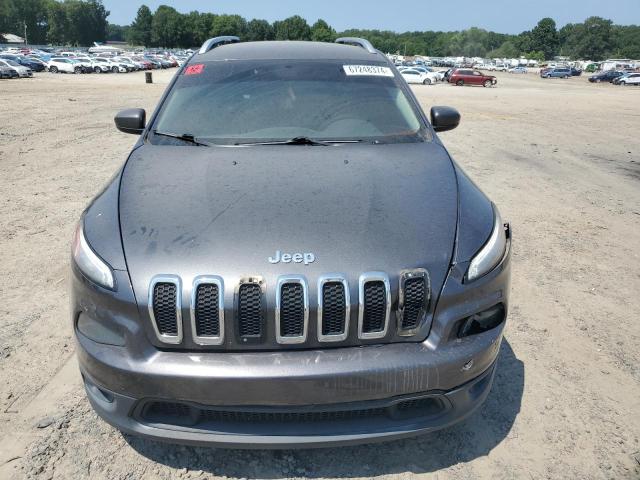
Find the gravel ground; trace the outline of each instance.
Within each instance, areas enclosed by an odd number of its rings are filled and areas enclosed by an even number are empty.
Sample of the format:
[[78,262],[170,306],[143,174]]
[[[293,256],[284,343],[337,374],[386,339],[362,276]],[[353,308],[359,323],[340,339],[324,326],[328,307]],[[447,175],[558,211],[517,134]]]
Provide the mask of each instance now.
[[37,74],[34,79],[0,81],[0,292],[0,478],[110,479],[193,478],[373,477],[404,478],[416,476],[444,479],[502,478],[640,478],[640,227],[640,88],[588,84],[585,78],[543,80],[534,75],[499,74],[498,87],[417,86],[415,91],[426,110],[432,105],[457,106],[463,117],[460,128],[440,135],[454,157],[499,206],[514,229],[512,305],[494,388],[479,413],[453,428],[418,438],[378,445],[311,451],[234,451],[164,445],[122,435],[94,415],[80,386],[68,313],[67,274],[70,236],[83,208],[123,162],[135,138],[116,132],[111,118],[124,107],[153,108],[173,72],[156,72],[154,85],[145,85],[143,74],[86,76]]

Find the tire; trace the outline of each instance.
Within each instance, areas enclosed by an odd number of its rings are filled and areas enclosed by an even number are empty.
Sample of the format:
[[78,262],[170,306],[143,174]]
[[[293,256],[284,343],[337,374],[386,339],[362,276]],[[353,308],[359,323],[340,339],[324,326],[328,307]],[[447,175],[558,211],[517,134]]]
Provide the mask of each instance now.
[[79,74],[82,73],[82,68],[80,67],[74,67],[74,72],[75,74]]
[[429,78],[427,78],[423,81],[423,85],[431,85],[432,82],[431,81]]
[[100,73],[101,71],[100,67],[96,66],[93,69],[95,73]]
[[51,66],[49,69],[50,73],[58,73],[58,68],[54,66]]
[[619,85],[624,86],[626,86],[626,81],[621,81],[620,80]]
[[483,84],[484,87],[487,88],[492,86],[492,81],[490,80],[485,80]]
[[117,66],[113,66],[111,69],[112,72],[114,73],[118,73],[119,70]]
[[462,80],[457,80],[456,83],[457,86],[462,86],[464,85],[464,81]]

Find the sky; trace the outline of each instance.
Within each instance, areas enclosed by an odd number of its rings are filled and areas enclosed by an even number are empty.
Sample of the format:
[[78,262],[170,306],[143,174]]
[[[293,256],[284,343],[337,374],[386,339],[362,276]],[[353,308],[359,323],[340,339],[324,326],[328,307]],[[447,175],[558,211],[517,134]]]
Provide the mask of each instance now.
[[297,14],[303,17],[311,24],[321,17],[338,31],[351,28],[390,30],[398,32],[421,30],[449,31],[465,29],[474,26],[502,33],[518,33],[533,28],[540,18],[550,17],[555,20],[559,28],[567,23],[581,22],[589,16],[599,16],[613,20],[617,24],[640,24],[640,0],[394,0],[390,1],[366,0],[171,0],[103,0],[104,5],[110,11],[109,22],[124,25],[132,22],[140,5],[144,3],[154,11],[161,4],[169,5],[184,13],[194,10],[213,13],[238,14],[249,20],[253,18],[265,19],[271,22]]

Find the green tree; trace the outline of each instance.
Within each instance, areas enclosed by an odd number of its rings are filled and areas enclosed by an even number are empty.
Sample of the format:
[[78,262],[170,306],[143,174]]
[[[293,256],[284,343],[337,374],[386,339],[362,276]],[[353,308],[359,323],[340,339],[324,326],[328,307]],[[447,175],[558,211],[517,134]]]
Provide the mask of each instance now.
[[47,7],[47,22],[48,26],[47,37],[48,42],[55,45],[62,45],[68,43],[68,36],[70,28],[65,4],[55,1],[50,1]]
[[335,30],[329,26],[327,22],[321,19],[320,19],[315,22],[311,28],[311,40],[315,41],[324,42],[333,42],[337,38]]
[[573,25],[560,35],[566,39],[565,48],[562,50],[572,57],[578,59],[603,60],[613,52],[615,45],[615,41],[612,24],[611,20],[604,19],[600,17],[589,17],[584,23]]
[[16,25],[16,10],[14,0],[0,0],[0,33],[18,33],[14,32]]
[[297,15],[296,15],[283,20],[274,22],[273,26],[275,31],[275,38],[278,40],[310,40],[311,36],[311,30],[305,19]]
[[147,5],[141,5],[138,10],[136,18],[132,24],[127,37],[128,43],[134,45],[151,46],[153,14]]
[[615,48],[615,52],[613,56],[620,58],[640,59],[640,26],[636,25],[630,25],[628,26],[618,26],[614,28]]
[[47,15],[46,0],[14,0],[13,4],[15,8],[14,13],[15,17],[11,23],[13,24],[12,33],[22,36],[24,32],[24,27],[26,24],[27,35],[28,41],[32,44],[42,44],[46,42],[47,24]]
[[247,29],[247,22],[241,15],[219,15],[214,18],[212,26],[211,35],[212,37],[229,35],[243,37]]
[[173,8],[166,5],[160,5],[157,9],[153,16],[151,34],[151,46],[171,48],[177,47],[183,33],[183,16]]
[[247,23],[246,37],[245,35],[246,41],[258,41],[273,40],[275,36],[273,28],[269,22],[265,20],[258,19],[254,19]]
[[540,20],[535,28],[531,32],[531,43],[529,47],[526,51],[541,51],[544,53],[545,59],[552,59],[557,54],[559,45],[558,37],[558,33],[556,29],[556,24],[554,20],[547,17]]

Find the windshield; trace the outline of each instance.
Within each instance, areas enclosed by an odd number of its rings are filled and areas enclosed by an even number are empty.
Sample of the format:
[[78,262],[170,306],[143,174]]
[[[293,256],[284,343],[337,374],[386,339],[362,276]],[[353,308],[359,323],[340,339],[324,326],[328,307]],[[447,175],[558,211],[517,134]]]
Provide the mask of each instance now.
[[[212,143],[232,144],[265,141],[282,141],[300,137],[329,141],[336,140],[373,141],[387,143],[424,141],[426,132],[415,107],[406,95],[388,67],[376,64],[347,72],[349,61],[241,61],[211,62],[189,66],[178,79],[164,103],[152,130],[189,136]],[[167,142],[158,136],[153,136],[154,143]]]

